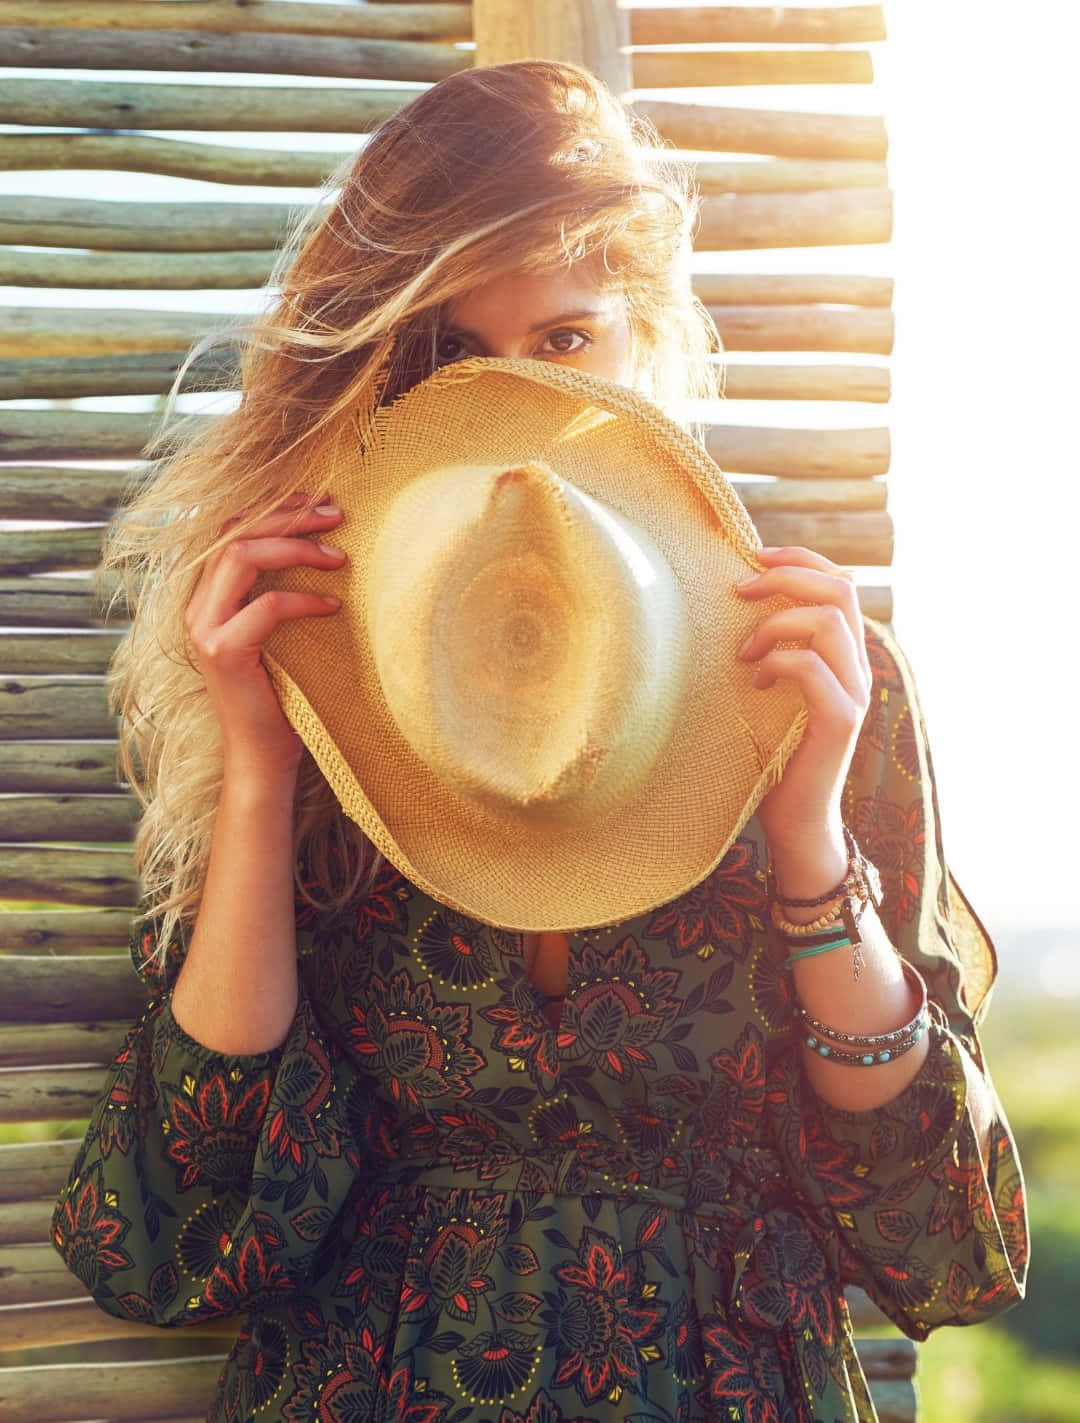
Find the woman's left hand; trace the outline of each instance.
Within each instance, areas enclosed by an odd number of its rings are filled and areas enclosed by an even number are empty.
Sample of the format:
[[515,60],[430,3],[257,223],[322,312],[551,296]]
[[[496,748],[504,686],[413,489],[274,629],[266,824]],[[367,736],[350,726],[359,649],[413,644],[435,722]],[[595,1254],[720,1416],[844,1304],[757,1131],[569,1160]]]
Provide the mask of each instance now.
[[[791,679],[800,687],[808,709],[808,724],[801,743],[790,758],[781,780],[760,803],[757,814],[771,848],[775,851],[836,830],[841,821],[841,797],[857,738],[869,705],[872,680],[856,588],[849,572],[802,546],[758,549],[759,560],[768,567],[736,590],[748,600],[784,595],[803,604],[764,617],[738,654],[746,661],[757,662],[753,684],[763,690],[779,679]],[[776,648],[777,642],[802,641],[804,648]]]

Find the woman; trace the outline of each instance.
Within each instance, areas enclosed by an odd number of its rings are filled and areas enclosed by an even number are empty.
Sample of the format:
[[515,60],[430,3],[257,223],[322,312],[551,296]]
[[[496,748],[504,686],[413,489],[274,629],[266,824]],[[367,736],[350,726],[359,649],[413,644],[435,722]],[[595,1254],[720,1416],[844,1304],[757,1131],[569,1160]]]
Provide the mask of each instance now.
[[[686,257],[696,208],[686,174],[589,74],[573,66],[531,61],[461,73],[433,87],[379,129],[346,172],[334,205],[293,236],[279,266],[280,306],[254,325],[236,410],[185,438],[111,531],[106,564],[127,573],[139,606],[113,668],[126,773],[147,804],[135,848],[151,907],[132,935],[133,958],[155,995],[117,1057],[53,1222],[57,1248],[107,1312],[165,1325],[247,1314],[210,1411],[211,1419],[403,1419],[413,1423],[873,1419],[841,1290],[860,1283],[909,1336],[990,1316],[1023,1295],[1027,1245],[1022,1180],[1009,1130],[983,1066],[975,1027],[993,972],[992,950],[944,867],[928,751],[909,667],[885,630],[861,618],[851,578],[807,548],[766,549],[742,597],[788,594],[795,606],[763,618],[740,654],[757,665],[756,685],[792,678],[810,712],[802,744],[716,871],[679,900],[617,925],[571,934],[518,934],[472,921],[419,892],[346,819],[280,708],[259,657],[262,643],[282,619],[336,616],[315,593],[249,595],[262,569],[341,566],[329,538],[349,515],[289,476],[303,443],[347,405],[370,410],[461,355],[522,356],[564,363],[633,387],[675,412],[685,398],[714,395],[715,328],[691,293]],[[862,851],[881,873],[884,895],[862,905],[860,978],[836,943],[806,936]],[[904,1025],[903,1048],[856,1069],[834,1036],[893,1042]],[[796,1007],[832,1028],[831,1048],[791,1030]],[[919,1017],[919,974],[930,988],[927,1018]]]

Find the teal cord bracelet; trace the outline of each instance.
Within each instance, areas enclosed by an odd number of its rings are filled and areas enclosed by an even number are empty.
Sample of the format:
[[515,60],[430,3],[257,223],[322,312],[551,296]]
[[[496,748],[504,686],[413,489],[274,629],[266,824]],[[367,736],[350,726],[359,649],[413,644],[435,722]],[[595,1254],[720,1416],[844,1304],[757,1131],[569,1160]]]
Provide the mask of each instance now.
[[799,950],[788,955],[785,961],[785,967],[789,967],[795,960],[821,954],[837,948],[852,947],[851,940],[845,935],[825,942],[820,942],[804,949]]

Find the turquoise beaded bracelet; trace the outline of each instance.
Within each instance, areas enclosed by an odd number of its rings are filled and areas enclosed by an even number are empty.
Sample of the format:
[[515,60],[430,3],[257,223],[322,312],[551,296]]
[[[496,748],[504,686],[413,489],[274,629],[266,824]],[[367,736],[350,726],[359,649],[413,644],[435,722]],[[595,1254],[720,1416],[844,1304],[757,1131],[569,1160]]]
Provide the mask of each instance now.
[[[871,1066],[895,1060],[915,1046],[930,1025],[926,981],[911,963],[901,957],[900,961],[906,979],[918,987],[920,995],[919,1009],[909,1022],[897,1029],[878,1034],[860,1035],[833,1028],[811,1016],[803,1006],[797,1006],[796,1013],[812,1031],[804,1037],[805,1044],[821,1057],[846,1065]],[[853,1052],[835,1048],[821,1041],[821,1035],[862,1050]]]

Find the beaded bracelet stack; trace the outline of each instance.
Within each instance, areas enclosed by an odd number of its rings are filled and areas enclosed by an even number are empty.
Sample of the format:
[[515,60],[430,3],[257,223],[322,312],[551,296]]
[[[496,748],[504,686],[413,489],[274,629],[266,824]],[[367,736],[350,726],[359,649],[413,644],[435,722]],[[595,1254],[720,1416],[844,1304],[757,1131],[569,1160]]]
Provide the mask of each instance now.
[[[784,965],[789,970],[794,961],[846,947],[852,948],[853,978],[858,979],[862,962],[859,923],[869,903],[879,908],[882,896],[880,878],[875,867],[866,860],[846,825],[843,832],[849,859],[843,881],[828,892],[813,899],[782,898],[778,893],[771,859],[767,867],[766,884],[771,921],[782,942],[790,949]],[[912,1049],[929,1027],[926,984],[914,966],[901,958],[905,976],[920,989],[920,1008],[907,1024],[890,1032],[870,1035],[853,1034],[830,1027],[810,1015],[800,1004],[796,1010],[808,1030],[802,1041],[819,1056],[846,1066],[871,1066],[894,1061]],[[780,907],[815,908],[831,906],[813,922],[799,925],[786,920]]]
[[[849,829],[844,825],[843,830],[848,857],[844,880],[823,895],[811,899],[785,898],[778,894],[771,858],[766,869],[766,889],[772,923],[783,941],[791,950],[784,964],[788,968],[796,960],[844,947],[852,948],[853,979],[857,980],[862,966],[861,945],[858,926],[867,904],[880,905],[882,896],[880,878],[876,869],[863,855]],[[799,924],[786,920],[780,907],[812,908],[831,905],[827,911],[810,923]]]
[[[796,1010],[799,1016],[811,1030],[804,1037],[805,1044],[823,1058],[845,1065],[856,1066],[871,1066],[896,1060],[914,1047],[929,1028],[929,1016],[926,984],[921,975],[907,960],[901,960],[905,977],[919,988],[920,1004],[915,1015],[902,1027],[886,1033],[867,1035],[850,1034],[828,1026],[810,1015],[805,1008],[798,1006]],[[855,1052],[832,1046],[821,1038],[826,1037],[860,1050]]]

